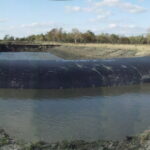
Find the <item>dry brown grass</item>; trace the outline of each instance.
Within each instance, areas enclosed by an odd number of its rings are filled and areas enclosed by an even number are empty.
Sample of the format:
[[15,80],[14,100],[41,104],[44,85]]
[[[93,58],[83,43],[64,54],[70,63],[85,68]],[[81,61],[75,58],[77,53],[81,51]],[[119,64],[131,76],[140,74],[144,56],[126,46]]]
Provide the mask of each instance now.
[[116,44],[73,44],[67,43],[69,44],[60,44],[63,46],[57,47],[56,47],[50,50],[52,53],[65,59],[89,59],[106,58],[111,58],[128,57],[133,57],[146,56],[150,56],[150,45],[134,45]]
[[[56,47],[50,48],[46,50],[56,55],[65,59],[90,59],[107,58],[111,58],[130,57],[135,57],[146,56],[150,56],[150,45],[141,45],[115,44],[80,44],[66,43],[48,42],[44,42],[36,41],[38,42],[34,42],[34,44],[45,45],[56,45]],[[57,45],[61,45],[62,46],[57,46]],[[29,44],[28,42],[27,44]]]

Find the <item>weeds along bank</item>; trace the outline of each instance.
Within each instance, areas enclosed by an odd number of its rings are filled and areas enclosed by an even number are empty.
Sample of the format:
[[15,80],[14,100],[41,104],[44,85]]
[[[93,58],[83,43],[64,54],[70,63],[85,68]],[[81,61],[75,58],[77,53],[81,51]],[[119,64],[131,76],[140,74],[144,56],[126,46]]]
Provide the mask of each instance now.
[[131,137],[127,137],[125,140],[121,141],[102,141],[102,140],[90,142],[80,141],[65,141],[54,143],[38,142],[34,143],[30,143],[22,144],[16,141],[9,136],[4,130],[0,130],[0,150],[149,150],[150,148],[150,131],[146,131],[143,133],[137,136]]

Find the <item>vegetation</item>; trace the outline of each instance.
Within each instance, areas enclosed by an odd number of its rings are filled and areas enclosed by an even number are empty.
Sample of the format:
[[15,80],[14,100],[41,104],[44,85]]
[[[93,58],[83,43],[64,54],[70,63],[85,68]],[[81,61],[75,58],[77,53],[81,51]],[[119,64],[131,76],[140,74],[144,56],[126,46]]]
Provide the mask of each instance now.
[[150,44],[150,34],[148,34],[145,36],[141,35],[137,36],[124,36],[113,34],[106,34],[104,33],[96,35],[91,31],[89,30],[83,33],[84,32],[81,32],[77,29],[72,29],[72,31],[71,32],[67,32],[65,31],[61,28],[59,29],[55,28],[45,34],[31,35],[27,37],[21,38],[16,38],[12,36],[6,35],[3,40],[6,41],[27,41],[31,42],[40,41],[45,42],[43,41],[53,42],[70,43],[103,43],[120,44]]
[[6,35],[2,41],[1,39],[0,51],[24,51],[45,52],[49,52],[55,55],[65,59],[89,59],[106,58],[131,57],[150,56],[150,33],[144,36],[143,35],[135,36],[124,36],[113,34],[101,34],[97,35],[95,34],[91,31],[81,32],[77,29],[72,29],[72,31],[71,32],[67,32],[62,29],[63,28],[57,29],[55,28],[45,34],[33,35],[27,37],[21,38],[16,38],[12,36]]
[[87,44],[79,43],[76,44],[72,43],[62,43],[42,42],[38,42],[33,44],[18,42],[20,43],[17,42],[9,44],[8,43],[2,44],[0,44],[0,52],[49,52],[61,58],[66,59],[91,59],[108,58],[112,58],[131,57],[135,57],[150,56],[150,46],[149,44],[145,45],[141,44],[136,45],[130,44],[106,44],[86,43]]
[[99,140],[91,142],[81,141],[83,140],[69,141],[65,141],[54,143],[39,142],[35,143],[27,143],[21,144],[10,138],[9,135],[6,134],[4,130],[0,130],[0,149],[3,150],[149,150],[150,146],[150,131],[146,131],[143,133],[137,136],[130,137],[126,137],[126,139],[125,140],[117,141],[113,141]]
[[112,58],[131,57],[135,57],[150,56],[150,45],[137,45],[125,44],[127,45],[121,44],[72,44],[64,43],[60,45],[62,46],[56,47],[58,46],[49,49],[47,52],[49,52],[55,55],[65,59],[91,59],[108,58]]

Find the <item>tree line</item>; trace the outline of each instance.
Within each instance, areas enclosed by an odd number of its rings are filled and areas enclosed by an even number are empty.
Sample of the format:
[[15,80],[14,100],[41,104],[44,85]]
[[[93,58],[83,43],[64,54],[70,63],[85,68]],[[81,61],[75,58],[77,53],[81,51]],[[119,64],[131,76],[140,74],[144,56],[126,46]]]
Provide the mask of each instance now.
[[41,41],[46,42],[44,41],[54,42],[73,43],[102,43],[121,44],[150,44],[150,34],[144,35],[146,36],[141,35],[137,36],[123,36],[115,34],[108,34],[104,33],[100,34],[96,34],[93,32],[89,30],[85,32],[81,32],[77,29],[72,29],[72,31],[71,32],[67,32],[65,31],[61,28],[57,29],[56,27],[45,34],[32,35],[22,38],[16,38],[12,36],[6,35],[3,40],[6,41],[23,41],[32,42]]

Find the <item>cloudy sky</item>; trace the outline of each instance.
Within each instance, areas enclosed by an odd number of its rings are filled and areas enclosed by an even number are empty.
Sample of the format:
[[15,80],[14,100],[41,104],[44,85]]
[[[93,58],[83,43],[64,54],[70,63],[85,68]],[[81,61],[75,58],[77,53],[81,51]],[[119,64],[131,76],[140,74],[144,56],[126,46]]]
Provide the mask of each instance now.
[[57,27],[57,28],[62,27],[67,31],[69,31],[73,28],[77,28],[84,32],[89,29],[96,33],[115,33],[123,35],[130,35],[145,34],[150,27],[150,0],[68,0],[64,1],[46,0],[0,0],[0,38],[7,34],[20,37],[32,34],[45,33],[51,29]]

